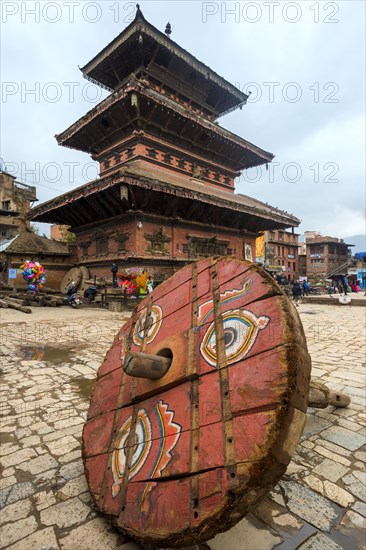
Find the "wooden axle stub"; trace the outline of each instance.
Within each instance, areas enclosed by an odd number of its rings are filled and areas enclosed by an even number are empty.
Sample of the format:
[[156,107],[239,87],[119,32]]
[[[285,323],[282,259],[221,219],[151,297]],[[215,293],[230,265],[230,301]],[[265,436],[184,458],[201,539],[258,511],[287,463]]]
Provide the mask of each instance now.
[[123,365],[124,372],[130,376],[140,378],[146,378],[152,380],[159,379],[165,375],[170,367],[172,362],[172,354],[167,349],[162,351],[168,356],[150,354],[139,352],[130,352],[126,353]]
[[328,387],[321,383],[317,381],[311,380],[310,383],[308,405],[308,407],[315,408],[325,408],[329,406],[335,406],[333,407],[343,408],[347,407],[350,403],[350,398],[347,394],[340,392],[335,392],[331,391]]

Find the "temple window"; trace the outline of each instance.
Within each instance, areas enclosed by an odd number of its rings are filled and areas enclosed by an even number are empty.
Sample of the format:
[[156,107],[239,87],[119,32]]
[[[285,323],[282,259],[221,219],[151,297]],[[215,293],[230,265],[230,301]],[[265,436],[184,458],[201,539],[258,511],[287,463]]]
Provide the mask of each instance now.
[[163,158],[164,162],[168,164],[172,164],[172,155],[169,153],[164,153]]
[[157,254],[158,255],[169,255],[170,253],[169,248],[169,244],[171,240],[171,237],[167,236],[163,227],[151,234],[145,233],[145,238],[148,242],[148,245],[145,251],[153,255]]
[[228,247],[229,241],[222,241],[215,238],[192,237],[188,237],[188,246],[186,245],[183,246],[183,251],[185,251],[185,246],[187,246],[187,251],[190,258],[208,257],[214,255],[224,256],[228,255]]
[[96,249],[97,255],[104,255],[108,254],[108,239],[106,238],[101,238],[96,241]]
[[147,153],[148,157],[155,159],[156,159],[158,154],[155,148],[147,148]]
[[118,252],[126,253],[125,252],[127,251],[126,244],[128,240],[130,234],[128,233],[122,233],[124,234],[120,234],[117,236]]

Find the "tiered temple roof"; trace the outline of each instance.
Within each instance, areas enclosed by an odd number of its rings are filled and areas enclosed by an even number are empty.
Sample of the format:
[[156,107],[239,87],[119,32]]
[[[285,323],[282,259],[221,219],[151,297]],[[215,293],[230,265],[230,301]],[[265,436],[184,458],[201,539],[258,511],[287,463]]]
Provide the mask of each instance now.
[[79,227],[100,221],[128,215],[132,212],[145,212],[150,215],[166,216],[177,221],[212,224],[213,226],[256,233],[261,230],[295,226],[300,222],[296,217],[254,199],[234,193],[235,180],[241,170],[268,163],[274,156],[219,126],[214,120],[219,116],[246,103],[247,96],[194,57],[146,21],[138,6],[136,16],[130,25],[93,59],[81,69],[85,77],[110,90],[111,94],[94,108],[56,137],[59,144],[86,152],[100,163],[100,178],[43,204],[32,210],[31,219]]
[[203,110],[207,116],[216,117],[245,104],[248,96],[228,82],[173,41],[168,36],[157,29],[144,18],[138,4],[134,21],[120,34],[88,63],[81,70],[84,76],[95,83],[111,91],[115,91],[129,80],[131,74],[135,74],[137,78],[147,77],[153,87],[161,88],[168,95],[173,95],[183,104],[188,101],[192,109]]

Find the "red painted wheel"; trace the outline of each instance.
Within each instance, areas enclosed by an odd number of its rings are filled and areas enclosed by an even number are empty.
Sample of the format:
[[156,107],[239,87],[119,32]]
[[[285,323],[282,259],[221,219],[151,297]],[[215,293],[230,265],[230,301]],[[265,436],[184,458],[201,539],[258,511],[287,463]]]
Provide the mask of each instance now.
[[[111,517],[114,524],[141,542],[167,546],[185,546],[205,541],[235,524],[276,484],[291,459],[305,422],[311,365],[301,324],[295,309],[272,278],[251,263],[234,259],[205,259],[183,268],[140,303],[130,320],[121,328],[99,371],[83,435],[83,457],[90,490],[99,510]],[[132,377],[123,371],[122,365],[127,352],[136,352],[169,358],[171,364],[166,374],[157,380]]]

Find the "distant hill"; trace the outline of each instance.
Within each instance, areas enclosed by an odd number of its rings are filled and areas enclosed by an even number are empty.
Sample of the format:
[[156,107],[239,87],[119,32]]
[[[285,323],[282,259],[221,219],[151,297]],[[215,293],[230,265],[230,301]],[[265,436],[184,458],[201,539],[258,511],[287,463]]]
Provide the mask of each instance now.
[[360,235],[348,236],[350,237],[345,237],[344,240],[347,244],[354,244],[355,246],[351,248],[353,254],[357,252],[365,252],[366,250],[366,235],[358,234]]

